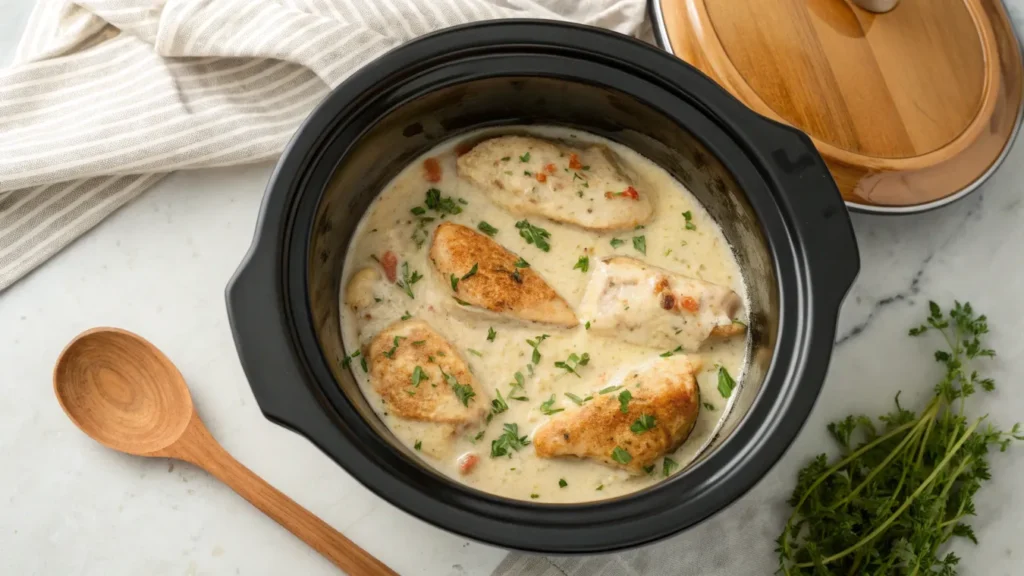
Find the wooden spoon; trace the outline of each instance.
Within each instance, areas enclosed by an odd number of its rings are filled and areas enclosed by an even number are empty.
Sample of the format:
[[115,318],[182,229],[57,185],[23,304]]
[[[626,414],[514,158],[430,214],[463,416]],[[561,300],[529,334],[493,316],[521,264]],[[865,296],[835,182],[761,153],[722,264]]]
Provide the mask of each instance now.
[[271,486],[228,454],[214,439],[197,415],[184,379],[173,363],[152,344],[136,334],[116,328],[95,328],[78,335],[61,353],[54,370],[54,388],[60,405],[71,420],[90,437],[111,449],[138,456],[175,458],[203,468],[343,570],[352,575],[396,575],[393,571],[314,515]]

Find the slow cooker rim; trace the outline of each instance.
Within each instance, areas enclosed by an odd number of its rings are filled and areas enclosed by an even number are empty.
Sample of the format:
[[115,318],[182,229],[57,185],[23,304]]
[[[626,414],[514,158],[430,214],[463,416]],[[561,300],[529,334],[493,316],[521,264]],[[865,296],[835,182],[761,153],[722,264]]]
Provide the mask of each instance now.
[[[338,105],[344,106],[346,102],[350,103],[355,100],[350,94],[344,94],[344,90],[339,88],[318,108],[299,132],[286,153],[268,188],[267,198],[265,202],[268,205],[272,196],[276,196],[282,200],[291,201],[295,185],[295,173],[289,174],[282,168],[288,163],[285,161],[292,161],[296,160],[295,155],[299,154],[307,160],[307,167],[313,165],[308,158],[313,147],[312,144],[326,137],[324,131],[310,127],[317,124],[322,124],[324,119],[331,121],[336,120],[339,115]],[[457,33],[480,28],[483,26],[510,28],[520,28],[524,25],[531,27],[545,27],[558,26],[565,27],[566,25],[558,24],[530,22],[509,22],[477,24],[445,31],[426,37],[420,39],[413,43],[400,48],[370,65],[371,66],[382,67],[387,63],[392,63],[395,70],[401,70],[403,66],[394,66],[395,54],[404,50],[408,54],[412,53],[412,47],[418,48],[419,52],[423,52],[423,44],[441,36],[450,36]],[[774,456],[770,456],[768,462],[762,461],[758,467],[762,468],[761,474],[767,471],[768,467],[779,457],[792,440],[796,433],[796,431],[806,418],[809,412],[810,404],[814,402],[812,397],[809,402],[805,397],[803,402],[799,402],[796,404],[804,404],[803,409],[791,401],[788,405],[787,413],[795,411],[801,415],[799,424],[790,433],[785,435],[782,448],[774,451]],[[493,501],[488,504],[496,504],[499,506],[507,508],[524,508],[532,513],[536,513],[539,510],[542,514],[549,515],[553,513],[563,514],[572,509],[564,506],[540,506],[528,503],[518,503],[518,501],[501,501],[495,502]],[[635,500],[639,498],[656,496],[657,492],[644,492],[637,494],[623,497],[615,500],[591,503],[578,505],[577,507],[592,510],[597,508],[613,506]],[[729,439],[721,446],[716,449],[716,454],[726,453],[729,442],[737,438],[745,425],[748,425],[752,415],[761,403],[760,397],[751,407],[748,413]],[[733,494],[725,498],[725,502],[710,505],[703,517],[706,517],[715,512],[725,505],[728,501],[732,501],[753,486],[757,479],[742,482],[745,485],[736,490],[732,490]],[[431,522],[438,524],[444,525],[446,522],[440,522],[436,516],[432,516],[427,513],[418,513],[409,506],[399,502],[385,494],[380,494],[386,499],[406,510]],[[572,25],[570,28],[575,28],[579,32],[600,37],[601,42],[608,42],[611,38],[620,43],[624,39],[619,36]],[[768,389],[768,383],[774,379],[779,379],[780,386],[791,380],[792,376],[781,377],[774,374],[775,369],[779,367],[777,355],[780,349],[776,348],[776,357],[772,362],[772,367],[766,377],[766,383],[762,393]],[[644,541],[654,540],[665,536],[669,534],[693,525],[696,521],[679,523],[673,530],[661,534],[649,535]],[[823,321],[828,332],[829,340],[829,344],[831,344],[831,337],[834,333],[834,319],[835,311],[827,318],[822,318],[818,314],[818,319]],[[361,477],[361,473],[354,472],[350,466],[342,464],[351,473],[364,484],[368,484],[374,490],[374,486],[368,482],[368,478]],[[526,546],[526,548],[531,549],[555,552],[566,552],[565,549],[558,547],[547,549],[543,546]],[[307,279],[305,268],[307,264],[305,256],[303,259],[303,274],[302,275],[303,287],[298,293],[305,297],[306,292],[304,284]],[[805,360],[809,351],[805,350],[803,355],[797,354],[792,356],[789,368],[793,368],[792,364],[796,361],[803,357]],[[801,268],[799,263],[800,257],[794,250],[793,257],[794,271]],[[683,478],[683,474],[679,474],[674,480],[661,484],[660,486],[667,489],[674,482]],[[820,378],[818,383],[809,386],[813,389],[813,396],[816,397],[821,385]],[[794,391],[799,388],[802,383],[807,387],[806,382],[797,381],[791,383],[791,387]],[[638,538],[638,541],[620,542],[618,546],[629,546],[641,543]],[[490,542],[508,546],[509,544],[498,539],[484,539]],[[299,431],[319,445],[321,443],[316,439],[311,437],[309,431]],[[780,285],[780,304],[785,303],[785,296],[786,292],[782,290]],[[465,531],[461,530],[457,527],[446,525],[447,529],[465,534]],[[608,550],[616,547],[605,545],[596,547],[600,550]],[[685,472],[688,474],[700,469],[702,465],[698,465]],[[804,298],[804,307],[810,308],[811,302],[809,298]],[[796,362],[802,366],[797,366],[797,369],[803,368],[808,369],[807,362]],[[773,250],[773,256],[777,261],[780,255],[778,250]],[[680,62],[674,61],[673,63],[685,70],[687,67]],[[300,354],[306,357],[306,361],[310,360],[308,357],[309,350],[307,349]],[[783,204],[779,203],[775,206],[779,211],[781,216]],[[764,454],[763,450],[758,453],[753,454],[750,458],[755,458],[760,454],[763,458]],[[807,282],[807,272],[798,276]],[[314,352],[317,355],[323,356],[317,345]],[[786,326],[784,321],[779,330],[781,335]],[[479,533],[465,535],[479,538]],[[724,164],[729,165],[725,158],[719,158]],[[307,381],[308,386],[317,386],[316,382],[311,383]],[[778,434],[779,430],[778,426],[782,424],[777,424],[774,434]],[[535,37],[531,42],[535,45],[539,43]],[[306,241],[301,243],[307,249],[308,237]],[[493,37],[494,33],[493,29],[489,31],[489,36]],[[772,243],[772,237],[766,233],[766,237]],[[711,495],[702,495],[702,498],[709,499]],[[293,226],[293,232],[295,222],[290,221],[288,225]],[[766,181],[766,189],[770,191],[772,186],[768,186]],[[747,116],[752,116],[752,113],[744,111]],[[308,316],[308,300],[305,307]],[[761,418],[768,418],[769,414],[764,414]],[[713,459],[709,458],[702,464],[705,464]],[[392,57],[390,62],[387,61],[388,55]],[[654,74],[649,68],[646,73]],[[319,200],[320,193],[317,193],[317,203]],[[761,433],[762,440],[767,434]],[[788,241],[792,242],[792,237],[787,237]],[[338,459],[333,455],[328,452],[336,461]],[[333,376],[330,377],[333,384],[337,386],[333,381]],[[414,56],[413,60],[422,59]],[[820,366],[822,373],[822,378],[824,368]],[[327,408],[327,406],[323,406],[321,401],[321,408]],[[782,281],[782,277],[780,272],[780,284]],[[293,352],[297,353],[300,351],[293,349]],[[751,161],[751,168],[755,164]],[[702,77],[698,77],[702,80],[707,80]],[[694,136],[701,137],[700,133]],[[239,339],[238,333],[235,340]],[[580,551],[590,551],[588,550],[577,550]],[[782,318],[786,318],[783,313]],[[772,194],[773,199],[776,195]],[[355,417],[359,418],[358,413]],[[636,66],[637,62],[632,64]],[[777,405],[772,408],[778,408]],[[264,210],[268,207],[265,205]],[[321,356],[320,360],[324,360]],[[303,149],[306,151],[299,151]]]

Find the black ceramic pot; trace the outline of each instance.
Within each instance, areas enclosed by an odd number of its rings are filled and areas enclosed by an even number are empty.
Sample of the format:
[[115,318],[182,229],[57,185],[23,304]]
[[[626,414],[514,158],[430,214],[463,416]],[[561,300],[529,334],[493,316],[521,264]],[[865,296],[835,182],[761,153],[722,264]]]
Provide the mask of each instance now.
[[[859,268],[857,246],[843,202],[824,164],[805,135],[755,115],[696,70],[666,53],[621,35],[585,27],[543,21],[499,21],[464,26],[423,37],[376,59],[332,92],[303,124],[281,159],[268,186],[252,247],[226,291],[237,350],[257,401],[266,417],[305,436],[367,487],[400,508],[441,528],[502,547],[557,554],[602,552],[639,545],[676,533],[714,514],[752,487],[782,454],[802,426],[820,390],[832,350],[837,312]],[[577,505],[540,504],[500,498],[461,485],[425,467],[395,439],[367,404],[350,372],[340,362],[345,355],[339,329],[339,283],[347,246],[359,219],[377,193],[404,165],[441,141],[486,126],[511,124],[561,125],[592,132],[633,148],[673,174],[698,196],[734,247],[749,289],[752,345],[741,390],[720,434],[698,462],[660,485],[616,499]]]

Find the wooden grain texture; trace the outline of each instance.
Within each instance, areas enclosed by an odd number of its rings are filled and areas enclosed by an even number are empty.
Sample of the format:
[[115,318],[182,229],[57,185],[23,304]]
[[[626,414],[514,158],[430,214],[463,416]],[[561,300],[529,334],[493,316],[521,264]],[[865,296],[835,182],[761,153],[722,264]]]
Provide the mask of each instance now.
[[176,458],[203,468],[347,573],[353,575],[381,576],[395,573],[317,517],[271,486],[228,454],[211,435],[198,416],[183,378],[171,361],[149,342],[133,333],[114,328],[97,328],[80,334],[61,353],[54,370],[54,387],[59,403],[71,420],[90,437],[112,449],[139,456]]
[[927,203],[958,192],[986,172],[1006,145],[1016,124],[1021,95],[1021,56],[999,0],[904,0],[891,12],[876,15],[843,0],[662,0],[663,15],[673,52],[713,78],[755,111],[807,131],[829,165],[847,201],[879,206],[907,206]]

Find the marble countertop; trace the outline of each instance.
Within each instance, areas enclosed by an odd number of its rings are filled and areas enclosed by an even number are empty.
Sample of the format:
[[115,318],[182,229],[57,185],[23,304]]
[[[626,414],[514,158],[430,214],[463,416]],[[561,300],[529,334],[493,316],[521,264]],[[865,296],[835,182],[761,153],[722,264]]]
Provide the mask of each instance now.
[[[249,467],[402,574],[488,574],[506,552],[445,533],[394,508],[365,489],[302,438],[265,420],[256,406],[234,351],[222,290],[249,246],[270,164],[171,175],[0,296],[0,558],[0,574],[168,575],[235,574],[334,574],[334,567],[205,473],[189,465],[128,457],[106,450],[81,434],[66,418],[54,399],[50,381],[53,362],[69,338],[95,325],[118,325],[146,336],[176,362],[190,385],[199,412],[221,444]],[[886,412],[897,389],[905,402],[925,399],[940,372],[930,355],[935,343],[906,337],[906,329],[920,320],[927,301],[968,300],[991,318],[991,344],[1000,354],[989,366],[1001,387],[976,401],[971,410],[1008,426],[1024,413],[1024,389],[1012,377],[1024,373],[1024,309],[1021,247],[1024,243],[1024,146],[1018,144],[982,191],[940,211],[908,217],[853,216],[862,257],[862,272],[842,310],[837,345],[825,387],[804,430],[782,460],[751,492],[710,520],[676,538],[690,542],[697,555],[737,544],[721,557],[716,575],[735,575],[739,566],[761,565],[767,575],[775,569],[774,541],[787,512],[785,502],[796,471],[813,455],[830,447],[824,424],[852,411],[873,414]],[[1024,500],[1013,493],[1024,474],[1024,446],[992,457],[992,480],[977,500],[979,546],[957,544],[964,574],[1019,575],[1024,550],[1017,545],[1024,530]],[[24,0],[0,0],[0,65],[6,64],[31,2]]]

